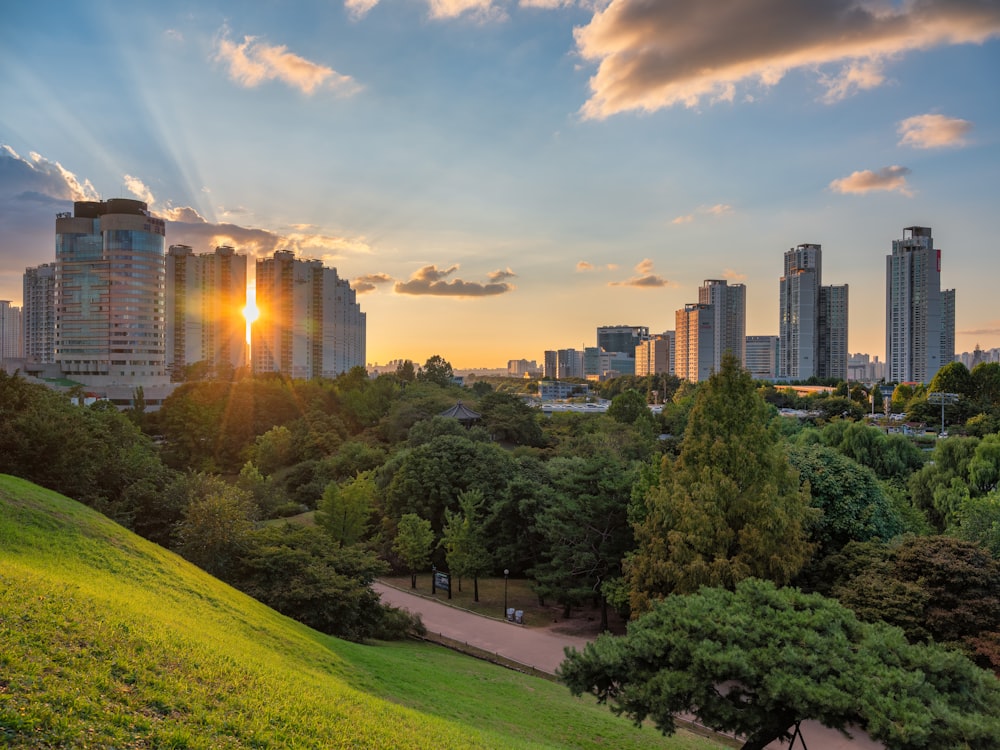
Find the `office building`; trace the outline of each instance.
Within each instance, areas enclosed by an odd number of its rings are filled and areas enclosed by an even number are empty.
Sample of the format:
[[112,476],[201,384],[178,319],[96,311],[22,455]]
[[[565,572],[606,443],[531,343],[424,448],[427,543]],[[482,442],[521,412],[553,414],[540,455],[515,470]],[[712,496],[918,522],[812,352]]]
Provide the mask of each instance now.
[[201,363],[209,373],[220,377],[247,364],[246,322],[244,311],[247,301],[247,256],[237,254],[233,247],[218,246],[214,253],[196,254],[190,246],[172,244],[167,252],[166,265],[167,290],[166,311],[167,364],[173,378],[178,379],[189,365]]
[[892,253],[886,257],[886,361],[888,382],[929,383],[940,367],[954,359],[954,333],[955,291],[940,289],[941,251],[935,248],[931,228],[913,226],[904,228],[902,239],[892,241]]
[[784,272],[779,281],[779,358],[778,377],[788,380],[806,380],[813,377],[847,379],[848,285],[822,286],[822,249],[819,244],[805,243],[786,251],[784,255]]
[[55,264],[43,264],[37,267],[26,269],[23,278],[23,321],[25,358],[31,363],[44,364],[53,364],[55,360]]
[[577,378],[581,379],[585,378],[585,373],[584,352],[573,349],[562,349],[556,351],[556,379]]
[[693,382],[706,381],[715,370],[715,355],[716,317],[711,304],[691,303],[675,313],[675,376]]
[[73,212],[56,215],[55,316],[55,360],[63,374],[86,385],[158,385],[167,383],[164,319],[165,291],[165,222],[149,214],[146,203],[129,199],[113,199],[105,201],[75,201]]
[[548,380],[553,380],[557,378],[558,364],[558,355],[556,350],[544,350],[543,377]]
[[606,352],[622,352],[632,357],[639,342],[649,336],[649,326],[637,326],[619,325],[617,326],[602,326],[597,328],[597,339],[596,346]]
[[756,380],[774,380],[777,376],[779,344],[780,338],[774,335],[752,335],[746,337],[744,366]]
[[653,335],[638,344],[635,349],[635,375],[639,377],[663,373],[674,374],[675,360],[674,355],[675,331],[668,331],[661,334]]
[[347,281],[339,278],[336,269],[324,268],[320,260],[297,260],[290,251],[277,251],[272,258],[258,260],[256,264],[256,303],[260,318],[252,325],[251,348],[252,367],[255,373],[279,372],[293,378],[335,377],[355,367],[364,367],[366,351],[366,317],[356,300],[356,294]]
[[727,353],[734,355],[742,364],[745,360],[746,328],[746,289],[744,284],[735,284],[730,286],[726,280],[705,280],[699,290],[698,302],[703,305],[710,305],[712,309],[710,314],[714,316],[713,327],[715,332],[714,343],[713,365],[715,370],[721,369],[723,355]]

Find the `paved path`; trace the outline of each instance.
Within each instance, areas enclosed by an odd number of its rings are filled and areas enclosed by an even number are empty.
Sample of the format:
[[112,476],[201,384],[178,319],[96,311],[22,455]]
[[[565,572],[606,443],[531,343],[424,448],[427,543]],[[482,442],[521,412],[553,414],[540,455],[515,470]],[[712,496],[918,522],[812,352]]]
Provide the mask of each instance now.
[[[428,631],[552,674],[564,658],[564,649],[571,646],[581,650],[589,640],[585,638],[559,634],[548,631],[528,628],[499,619],[493,619],[447,605],[441,602],[376,582],[373,586],[384,602],[419,615]],[[803,722],[802,730],[807,750],[882,750],[882,745],[871,740],[865,735],[856,736],[854,740],[848,740],[838,733],[814,722]],[[773,743],[768,747],[777,750],[799,750],[803,744],[797,740],[794,749],[785,744]]]

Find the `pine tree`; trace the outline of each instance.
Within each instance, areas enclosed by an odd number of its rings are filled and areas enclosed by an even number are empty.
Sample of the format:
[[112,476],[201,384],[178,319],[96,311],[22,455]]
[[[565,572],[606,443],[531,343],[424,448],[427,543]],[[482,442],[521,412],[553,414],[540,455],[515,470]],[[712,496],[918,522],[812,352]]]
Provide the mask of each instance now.
[[645,612],[651,600],[673,593],[692,593],[703,585],[732,589],[742,579],[757,576],[783,585],[805,564],[811,553],[805,528],[814,512],[809,507],[808,491],[800,487],[797,473],[790,464],[776,425],[772,425],[769,408],[756,391],[751,377],[733,357],[726,357],[720,369],[700,388],[686,428],[678,458],[664,458],[659,484],[649,490],[635,524],[637,548],[626,563],[633,613]]

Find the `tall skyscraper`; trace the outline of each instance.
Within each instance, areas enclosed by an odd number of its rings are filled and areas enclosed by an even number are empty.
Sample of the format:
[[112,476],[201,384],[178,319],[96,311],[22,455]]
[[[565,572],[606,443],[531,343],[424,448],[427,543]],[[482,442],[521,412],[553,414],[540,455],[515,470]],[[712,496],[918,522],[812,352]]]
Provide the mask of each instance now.
[[730,286],[726,280],[705,280],[703,286],[699,288],[699,303],[712,306],[711,313],[714,317],[714,367],[717,371],[721,366],[723,355],[729,353],[737,357],[742,364],[746,357],[746,289],[744,284],[737,284]]
[[772,335],[752,335],[746,337],[746,358],[743,365],[755,379],[764,380],[774,380],[777,374],[779,343],[779,337]]
[[716,368],[715,356],[716,318],[711,304],[691,303],[675,313],[675,375],[679,378],[695,382],[707,380]]
[[145,202],[128,199],[114,199],[99,202],[85,201],[74,203],[74,212],[56,215],[55,336],[55,360],[65,375],[87,385],[155,385],[167,383],[164,319],[165,288],[164,221],[149,214]]
[[52,364],[55,360],[55,264],[43,264],[37,267],[26,269],[23,278],[23,316],[25,356],[30,363]]
[[848,285],[822,286],[822,250],[819,244],[805,243],[786,251],[784,255],[784,273],[779,282],[779,359],[778,376],[789,380],[804,380],[815,377],[847,379]]
[[622,352],[634,356],[635,347],[639,342],[649,336],[649,326],[637,326],[619,325],[617,326],[601,326],[597,328],[597,347],[603,348],[605,352]]
[[246,305],[247,275],[247,257],[226,246],[217,247],[214,253],[196,255],[191,247],[171,244],[166,257],[167,288],[166,311],[167,363],[175,379],[189,365],[200,362],[217,375],[246,365],[246,322],[243,312]]
[[260,316],[252,327],[251,348],[252,365],[254,373],[279,372],[294,378],[335,377],[356,366],[365,367],[366,343],[366,315],[360,310],[355,293],[346,280],[339,279],[336,269],[324,268],[319,260],[297,260],[289,251],[277,251],[272,258],[258,260],[256,266],[256,302]]
[[892,382],[910,382],[929,383],[940,367],[954,359],[954,327],[955,291],[940,289],[941,253],[934,245],[931,227],[904,227],[902,239],[892,241],[892,253],[886,259],[886,355],[887,379]]

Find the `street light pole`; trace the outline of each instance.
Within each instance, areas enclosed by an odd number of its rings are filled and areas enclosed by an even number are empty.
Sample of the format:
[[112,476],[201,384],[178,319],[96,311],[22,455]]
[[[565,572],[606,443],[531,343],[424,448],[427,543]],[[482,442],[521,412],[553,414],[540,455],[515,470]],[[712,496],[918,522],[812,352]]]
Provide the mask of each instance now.
[[509,569],[504,568],[504,579],[505,583],[504,588],[504,618],[507,619],[508,613],[508,596],[507,598],[508,590],[507,586],[508,584]]

